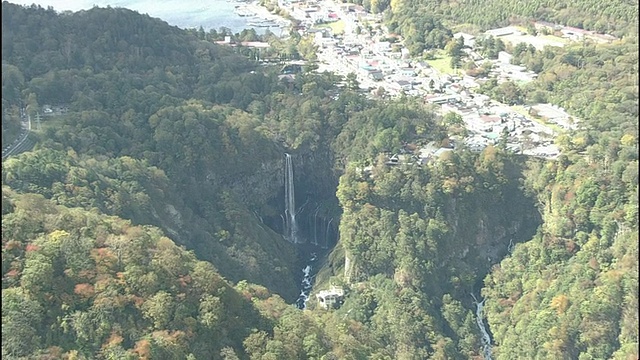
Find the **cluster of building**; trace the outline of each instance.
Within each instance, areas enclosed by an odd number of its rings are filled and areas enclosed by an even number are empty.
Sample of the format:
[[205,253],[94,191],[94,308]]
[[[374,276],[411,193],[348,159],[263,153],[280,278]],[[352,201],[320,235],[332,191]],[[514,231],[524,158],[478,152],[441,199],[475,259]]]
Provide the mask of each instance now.
[[[377,26],[378,31],[356,34],[346,30],[344,36],[334,36],[326,29],[315,32],[315,40],[320,50],[319,59],[324,62],[319,71],[331,71],[341,74],[355,73],[362,88],[379,95],[379,88],[383,88],[386,95],[391,96],[402,94],[422,97],[428,103],[439,106],[442,114],[450,112],[457,113],[462,117],[468,135],[463,139],[451,139],[450,145],[464,143],[472,150],[479,151],[490,144],[495,144],[506,136],[508,149],[526,154],[550,158],[556,157],[560,151],[552,142],[554,130],[511,108],[473,90],[481,85],[482,80],[461,74],[457,75],[441,74],[424,61],[412,61],[400,38],[386,32],[383,26]],[[492,64],[491,76],[495,76],[499,83],[509,80],[523,82],[532,81],[537,75],[523,67],[511,64],[511,55],[506,52],[499,52],[497,61],[485,59],[474,50],[475,36],[458,32],[465,42],[465,53],[480,66],[489,60]],[[573,127],[575,123],[562,109],[541,103],[529,113],[539,115],[541,119],[568,129]],[[437,147],[429,150],[418,149],[412,154],[389,154],[388,161],[389,165],[405,162],[425,163],[434,154],[445,152],[451,149]],[[339,13],[341,20],[351,23],[346,28],[359,26],[359,17],[351,13]]]
[[[599,44],[606,43],[610,43],[618,39],[610,34],[600,34],[592,31],[545,22],[534,22],[534,28],[540,33],[536,34],[528,34],[517,27],[511,26],[487,30],[483,35],[501,39],[506,42],[514,46],[520,43],[534,46],[538,50],[542,50],[545,46],[560,47],[564,47],[568,41],[580,42],[585,41],[592,41]],[[464,33],[455,33],[454,38],[463,37],[465,46],[473,47],[476,39],[475,35]]]
[[[321,2],[314,0],[277,0],[278,7],[286,11],[293,17],[303,22],[309,22],[310,24],[314,24],[337,21],[339,20],[339,15],[334,11],[325,7]],[[366,16],[367,12],[362,5],[350,3],[342,3],[339,7],[342,12],[351,12],[359,16]]]
[[[424,163],[458,144],[465,143],[471,150],[478,151],[491,144],[506,140],[508,149],[526,154],[550,158],[556,157],[559,151],[552,141],[555,131],[547,122],[566,129],[574,129],[576,120],[571,118],[563,109],[547,104],[539,104],[526,109],[528,114],[496,101],[474,91],[484,80],[461,74],[443,74],[434,69],[425,61],[413,61],[400,36],[389,33],[378,15],[367,14],[362,6],[353,4],[339,4],[329,0],[278,0],[278,5],[299,21],[298,31],[303,35],[312,35],[318,48],[318,72],[328,71],[345,76],[354,73],[361,90],[378,97],[389,97],[405,95],[422,97],[425,102],[437,106],[443,115],[453,111],[462,118],[466,132],[464,138],[450,138],[450,147],[429,147],[402,154],[389,154],[387,162],[391,165],[406,162]],[[478,66],[491,62],[490,77],[496,77],[499,83],[506,81],[528,82],[535,79],[536,74],[512,63],[512,55],[504,51],[500,52],[497,60],[484,59],[475,49],[477,37],[464,33],[455,33],[454,38],[464,38],[464,55]],[[564,46],[563,42],[554,43],[553,37],[526,35],[514,27],[506,27],[487,31],[483,36],[492,36],[516,43],[525,42],[539,48],[546,46]],[[550,27],[557,34],[561,32],[569,38],[576,34],[605,39],[593,33],[544,23],[536,23],[536,28],[543,26]],[[333,34],[331,28],[317,27],[318,23],[343,21],[344,33]],[[269,44],[240,44],[244,46],[261,47]],[[296,75],[283,73],[282,77],[292,77]],[[230,44],[227,38],[224,43]]]
[[446,99],[445,103],[440,103],[440,111],[443,115],[449,113],[458,114],[464,123],[467,135],[462,140],[471,151],[480,151],[489,145],[494,145],[503,139],[506,140],[506,147],[513,151],[527,154],[533,151],[539,156],[552,158],[558,155],[559,150],[553,143],[553,130],[523,115],[512,110],[512,108],[491,100],[488,96],[464,91],[453,95],[426,98],[427,102],[436,104]]

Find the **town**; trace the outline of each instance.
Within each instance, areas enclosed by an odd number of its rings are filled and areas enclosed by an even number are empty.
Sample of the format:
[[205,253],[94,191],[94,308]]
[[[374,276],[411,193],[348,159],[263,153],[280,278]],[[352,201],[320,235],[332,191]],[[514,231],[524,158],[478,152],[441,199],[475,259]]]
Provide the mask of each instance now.
[[[317,72],[334,72],[351,80],[350,85],[374,98],[391,98],[399,96],[420,97],[442,115],[455,114],[463,123],[466,130],[461,136],[453,136],[450,147],[463,141],[472,151],[479,151],[488,145],[506,140],[506,148],[522,154],[552,159],[559,155],[559,150],[553,141],[556,135],[575,127],[579,120],[553,104],[543,103],[528,105],[507,103],[480,93],[477,89],[492,78],[499,84],[509,81],[522,84],[535,80],[537,74],[512,63],[513,55],[504,50],[499,51],[496,59],[485,58],[478,50],[478,40],[490,38],[512,46],[526,46],[540,51],[547,47],[561,47],[573,41],[591,41],[601,43],[609,43],[616,40],[614,36],[542,22],[537,22],[527,27],[511,26],[489,30],[477,36],[460,32],[453,35],[462,45],[461,56],[479,68],[488,70],[484,76],[471,76],[462,69],[453,69],[447,64],[448,58],[441,53],[439,58],[428,60],[412,58],[400,35],[389,33],[380,14],[368,14],[362,5],[324,1],[277,0],[277,8],[285,11],[300,24],[296,28],[301,36],[312,36],[317,47]],[[266,46],[260,43],[245,43],[246,46]],[[273,15],[261,15],[274,21]]]

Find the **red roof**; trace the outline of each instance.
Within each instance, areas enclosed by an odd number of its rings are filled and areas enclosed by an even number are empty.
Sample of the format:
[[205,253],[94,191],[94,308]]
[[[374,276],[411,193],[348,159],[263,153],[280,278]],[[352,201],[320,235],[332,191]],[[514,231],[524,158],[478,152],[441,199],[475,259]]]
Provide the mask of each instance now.
[[501,122],[501,118],[497,116],[491,116],[483,115],[480,117],[483,122],[488,123],[499,123]]

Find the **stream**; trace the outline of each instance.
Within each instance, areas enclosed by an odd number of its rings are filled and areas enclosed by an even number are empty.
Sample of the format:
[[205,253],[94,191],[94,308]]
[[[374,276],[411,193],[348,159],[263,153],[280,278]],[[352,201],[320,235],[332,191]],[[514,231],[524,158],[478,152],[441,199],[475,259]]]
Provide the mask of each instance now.
[[314,275],[312,275],[313,267],[317,259],[317,254],[311,251],[310,256],[306,262],[307,265],[302,269],[303,275],[300,288],[301,291],[297,300],[296,301],[296,308],[303,310],[306,308],[306,304],[309,299],[309,296],[312,289],[312,280]]
[[492,360],[491,338],[485,326],[483,314],[483,310],[485,299],[483,299],[479,302],[473,293],[470,295],[474,298],[474,303],[476,306],[476,318],[477,324],[480,330],[482,335],[481,342],[482,343],[484,359],[487,360]]

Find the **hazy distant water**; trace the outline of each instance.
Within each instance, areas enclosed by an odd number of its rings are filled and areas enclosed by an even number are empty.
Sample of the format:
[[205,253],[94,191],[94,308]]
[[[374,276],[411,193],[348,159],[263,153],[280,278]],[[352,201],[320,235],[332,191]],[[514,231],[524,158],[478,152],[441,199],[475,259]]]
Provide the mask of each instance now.
[[[101,7],[107,6],[128,8],[150,16],[160,18],[170,24],[183,28],[195,28],[202,26],[205,30],[216,29],[223,27],[229,28],[235,33],[247,27],[247,19],[234,14],[234,7],[243,3],[231,2],[224,0],[30,0],[8,0],[12,3],[27,5],[35,3],[45,8],[51,6],[58,11],[70,10],[75,11],[91,8],[95,5]],[[257,33],[263,33],[266,28],[256,28]],[[279,30],[271,27],[272,32],[278,34]]]

